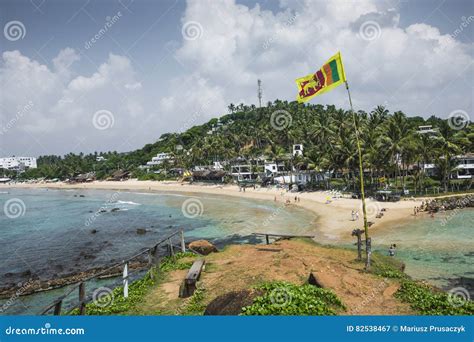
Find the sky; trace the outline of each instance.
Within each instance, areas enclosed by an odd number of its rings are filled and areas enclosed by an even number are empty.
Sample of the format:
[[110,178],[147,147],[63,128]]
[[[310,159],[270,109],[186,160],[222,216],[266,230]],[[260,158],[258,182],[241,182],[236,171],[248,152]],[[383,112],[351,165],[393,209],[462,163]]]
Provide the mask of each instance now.
[[[192,126],[226,114],[230,103],[257,104],[257,80],[262,79],[263,103],[277,99],[292,101],[297,97],[296,78],[312,73],[336,52],[341,51],[355,109],[369,111],[380,104],[392,111],[401,110],[409,116],[437,116],[446,118],[454,112],[473,118],[474,41],[474,2],[469,0],[401,1],[365,0],[282,0],[278,1],[194,0],[97,0],[0,0],[0,122],[0,156],[31,156],[115,150],[121,152],[130,151],[156,141],[163,133],[184,131]],[[349,109],[347,96],[343,86],[310,100],[314,104],[330,104]]]

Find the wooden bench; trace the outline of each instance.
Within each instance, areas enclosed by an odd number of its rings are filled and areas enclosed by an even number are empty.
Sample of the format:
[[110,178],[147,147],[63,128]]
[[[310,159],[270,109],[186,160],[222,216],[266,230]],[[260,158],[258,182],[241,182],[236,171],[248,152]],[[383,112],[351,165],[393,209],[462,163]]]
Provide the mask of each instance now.
[[200,259],[195,261],[189,270],[179,289],[179,297],[184,298],[192,296],[196,289],[196,284],[200,277],[200,275],[205,264],[205,259]]

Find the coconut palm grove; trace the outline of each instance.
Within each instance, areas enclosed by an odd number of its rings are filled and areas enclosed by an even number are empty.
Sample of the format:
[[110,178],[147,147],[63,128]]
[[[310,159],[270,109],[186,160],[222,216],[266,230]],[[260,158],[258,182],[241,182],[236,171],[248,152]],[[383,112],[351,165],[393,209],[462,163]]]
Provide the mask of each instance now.
[[[146,145],[140,149],[126,153],[112,151],[89,154],[68,154],[64,156],[47,155],[38,157],[38,167],[19,174],[10,173],[19,180],[41,178],[67,180],[79,174],[94,172],[95,179],[105,179],[118,170],[128,170],[131,176],[143,180],[159,180],[180,178],[184,170],[191,170],[197,165],[210,165],[215,161],[220,161],[229,172],[232,161],[239,160],[250,161],[263,158],[283,163],[288,172],[311,172],[329,177],[317,177],[305,186],[309,189],[327,189],[331,188],[358,191],[358,159],[353,118],[350,112],[331,105],[325,106],[275,100],[262,107],[229,104],[229,114],[213,119],[202,125],[193,126],[181,133],[168,133],[161,135],[157,141]],[[365,184],[367,189],[374,190],[389,186],[398,189],[408,190],[413,194],[422,194],[429,189],[436,188],[443,193],[471,189],[472,179],[454,179],[453,174],[458,166],[456,156],[468,154],[474,150],[474,129],[472,124],[460,117],[444,118],[432,116],[427,119],[417,116],[408,116],[400,111],[392,112],[381,104],[369,112],[358,111],[355,119],[361,138]],[[168,153],[174,157],[150,169],[141,168],[158,153]],[[304,155],[291,155],[292,144],[304,144]],[[428,175],[422,167],[427,164],[434,164],[436,170]],[[420,127],[430,127],[429,132],[420,131]],[[233,179],[227,176],[224,181],[229,182]]]

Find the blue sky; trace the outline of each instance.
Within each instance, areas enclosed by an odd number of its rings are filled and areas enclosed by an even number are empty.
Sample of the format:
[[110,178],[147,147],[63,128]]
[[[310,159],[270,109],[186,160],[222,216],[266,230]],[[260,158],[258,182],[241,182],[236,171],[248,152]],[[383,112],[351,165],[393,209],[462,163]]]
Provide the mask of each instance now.
[[[154,141],[164,132],[180,131],[226,113],[228,103],[256,103],[256,79],[262,78],[265,101],[295,98],[294,79],[313,71],[339,49],[343,54],[356,108],[369,111],[378,104],[384,104],[391,110],[404,110],[408,115],[447,116],[454,111],[462,111],[472,117],[473,69],[474,2],[466,0],[442,1],[377,1],[371,0],[345,1],[240,1],[110,0],[104,1],[0,0],[1,27],[18,20],[25,28],[24,37],[16,40],[1,34],[0,80],[3,94],[0,100],[0,155],[32,155],[102,150],[128,151]],[[332,104],[348,108],[343,90],[313,99],[313,103]],[[115,15],[116,21],[89,48],[85,46]],[[199,32],[197,37],[186,37],[182,27],[188,23]],[[94,121],[105,111],[106,128]],[[362,28],[368,26],[375,29],[365,37]]]

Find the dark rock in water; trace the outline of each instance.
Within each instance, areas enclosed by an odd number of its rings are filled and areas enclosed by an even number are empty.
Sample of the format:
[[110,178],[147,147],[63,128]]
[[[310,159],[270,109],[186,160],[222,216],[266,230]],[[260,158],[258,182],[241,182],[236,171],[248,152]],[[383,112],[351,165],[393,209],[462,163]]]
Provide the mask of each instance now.
[[91,210],[89,210],[89,213],[93,213],[93,211]]
[[85,195],[79,195],[79,197],[85,197]]
[[145,232],[147,232],[145,228],[137,228],[136,233],[139,235],[143,235],[147,233]]
[[113,208],[112,207],[111,212],[115,212],[120,210],[120,208]]
[[262,294],[258,292],[250,290],[242,290],[240,291],[233,291],[222,295],[217,297],[209,303],[205,310],[204,315],[239,315],[243,307],[248,306],[253,304],[253,299]]
[[22,272],[19,274],[19,275],[23,277],[30,277],[32,274],[31,270],[27,270]]
[[90,232],[92,233],[90,234],[96,234],[97,232],[97,230],[96,229],[92,229]]
[[214,252],[218,252],[217,248],[211,243],[209,241],[205,240],[197,240],[190,243],[189,246],[190,249],[202,255],[207,255]]
[[4,277],[10,277],[14,275],[12,272],[8,272],[4,274]]
[[94,259],[96,258],[96,256],[87,252],[84,251],[80,253],[80,256],[87,260]]
[[99,213],[104,213],[107,211],[105,209],[101,209],[100,208]]

